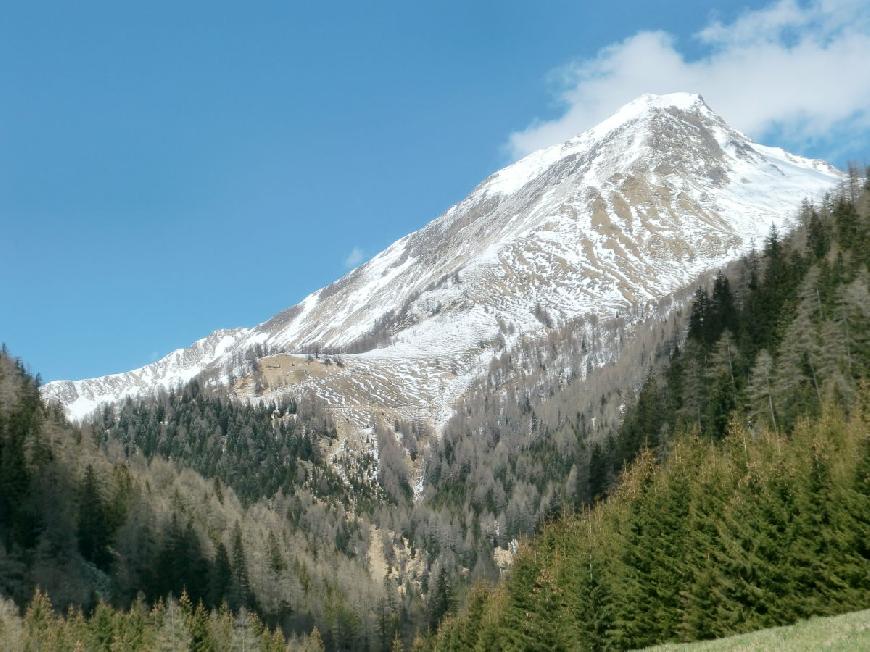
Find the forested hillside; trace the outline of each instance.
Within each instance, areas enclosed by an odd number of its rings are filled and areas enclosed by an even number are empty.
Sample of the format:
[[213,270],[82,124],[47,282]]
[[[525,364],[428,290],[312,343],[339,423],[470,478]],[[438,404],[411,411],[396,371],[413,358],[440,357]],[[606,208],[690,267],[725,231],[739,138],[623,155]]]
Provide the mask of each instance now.
[[608,496],[593,508],[554,522],[520,551],[508,580],[494,590],[475,587],[460,614],[448,620],[431,644],[437,649],[596,649],[637,647],[668,640],[694,640],[791,622],[802,617],[866,608],[870,602],[870,549],[870,488],[866,409],[870,321],[868,289],[868,197],[853,174],[851,184],[819,206],[804,206],[798,230],[785,239],[772,230],[761,251],[716,278],[711,289],[699,288],[691,305],[686,343],[671,349],[667,366],[652,369],[613,435],[591,445],[588,492],[592,497]]
[[[370,576],[368,568],[369,527],[341,505],[341,494],[331,493],[328,469],[308,439],[330,431],[319,418],[289,418],[293,405],[261,407],[233,404],[200,394],[196,384],[152,403],[121,408],[118,418],[104,413],[104,421],[79,427],[67,422],[60,412],[40,402],[37,379],[3,349],[0,367],[0,593],[14,602],[4,603],[0,639],[5,650],[23,648],[26,641],[40,649],[74,649],[75,636],[82,636],[89,649],[152,649],[154,628],[171,641],[185,641],[202,623],[244,630],[239,636],[261,637],[271,645],[297,633],[304,636],[319,626],[324,643],[332,648],[356,648],[394,638],[402,601],[393,588]],[[259,465],[253,446],[268,446],[289,456],[270,465]],[[19,632],[14,613],[29,603],[28,618]],[[65,623],[48,615],[48,600],[61,612],[70,611]],[[139,438],[150,431],[133,420],[149,423],[156,419],[155,439]],[[81,614],[90,615],[95,631],[88,630]],[[140,648],[126,637],[139,630]],[[207,479],[186,466],[201,467],[211,476]],[[130,442],[113,433],[122,427]],[[233,465],[248,477],[237,475],[226,465]],[[209,431],[219,442],[198,436]],[[86,643],[102,636],[100,645]],[[270,470],[286,469],[279,477]]]
[[425,483],[420,509],[429,508],[460,529],[451,541],[437,540],[427,542],[428,550],[474,571],[475,576],[498,577],[489,558],[495,546],[507,550],[512,541],[535,530],[539,523],[565,509],[575,509],[590,501],[589,478],[592,445],[614,431],[622,419],[622,408],[631,395],[631,388],[642,383],[650,366],[658,368],[668,362],[668,354],[681,337],[685,321],[684,311],[692,292],[678,294],[634,321],[618,316],[606,321],[579,319],[549,328],[543,336],[525,338],[493,360],[486,375],[473,385],[457,404],[455,413],[425,457]]
[[162,392],[154,399],[128,400],[116,407],[105,406],[91,422],[102,446],[119,443],[127,454],[136,451],[149,459],[159,457],[173,460],[210,478],[215,478],[234,489],[246,505],[274,495],[279,491],[292,497],[298,489],[307,489],[319,498],[334,505],[359,503],[368,507],[377,500],[372,483],[366,482],[365,469],[355,469],[348,485],[337,475],[335,467],[324,459],[323,453],[337,436],[330,416],[312,395],[299,402],[289,397],[277,402],[254,404],[236,402],[204,389],[195,379],[178,391]]
[[801,422],[788,437],[765,429],[755,434],[738,425],[718,444],[696,435],[674,439],[667,460],[659,465],[647,450],[633,463],[610,498],[593,509],[550,526],[519,554],[508,581],[493,593],[481,587],[472,592],[462,615],[445,623],[433,644],[434,649],[502,649],[525,650],[585,649],[632,649],[664,641],[690,641],[785,624],[812,615],[838,614],[870,605],[868,548],[870,503],[867,484],[868,461],[867,420],[861,405],[846,422],[834,407],[810,422]]

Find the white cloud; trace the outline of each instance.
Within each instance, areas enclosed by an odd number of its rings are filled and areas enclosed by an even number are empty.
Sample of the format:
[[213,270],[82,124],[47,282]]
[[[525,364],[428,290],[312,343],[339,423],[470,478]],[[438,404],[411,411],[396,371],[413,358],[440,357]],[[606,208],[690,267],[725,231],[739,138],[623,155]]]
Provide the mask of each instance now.
[[663,31],[644,31],[601,49],[595,57],[572,62],[555,73],[562,88],[557,98],[564,112],[553,120],[537,121],[525,129],[511,134],[507,146],[514,157],[569,139],[610,115],[621,105],[644,93],[696,92],[731,125],[757,138],[776,128],[794,145],[823,138],[832,128],[853,127],[864,130],[870,126],[870,5],[866,0],[820,0],[804,5],[791,0],[782,0],[763,9],[746,12],[729,24],[713,21],[694,36],[706,49],[705,55],[691,60],[680,52],[673,36]]
[[364,259],[364,252],[359,246],[355,246],[347,256],[344,261],[345,267],[349,269],[354,268],[360,264]]

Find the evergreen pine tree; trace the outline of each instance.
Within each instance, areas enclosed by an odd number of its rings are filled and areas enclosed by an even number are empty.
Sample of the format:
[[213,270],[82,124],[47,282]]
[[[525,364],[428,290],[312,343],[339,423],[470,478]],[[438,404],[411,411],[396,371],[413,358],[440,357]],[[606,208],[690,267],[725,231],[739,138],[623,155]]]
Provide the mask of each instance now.
[[430,630],[435,631],[443,618],[452,608],[453,601],[452,588],[451,588],[446,568],[442,565],[437,575],[428,600],[428,608],[429,614],[428,618]]
[[707,318],[704,325],[705,341],[708,346],[716,342],[724,331],[728,331],[733,335],[739,335],[738,312],[736,308],[728,277],[720,270],[715,278],[712,295],[709,302]]
[[217,647],[212,639],[209,631],[208,614],[205,609],[202,602],[198,602],[197,606],[187,618],[187,626],[190,633],[189,651],[194,652],[212,652],[217,650]]
[[270,567],[273,573],[277,575],[286,569],[286,564],[274,531],[270,530],[268,535],[269,557]]
[[84,558],[103,569],[107,569],[111,559],[107,548],[110,541],[111,534],[106,512],[106,508],[93,466],[89,464],[86,468],[84,477],[81,484],[79,495],[78,538],[79,550]]
[[594,501],[602,497],[606,489],[608,481],[608,462],[600,444],[596,442],[592,445],[589,463],[589,494],[592,500]]
[[819,260],[825,257],[828,252],[830,245],[828,232],[817,211],[811,207],[810,209],[810,215],[807,226],[807,247],[808,251],[814,259]]
[[233,529],[231,543],[231,555],[232,579],[228,596],[230,607],[234,609],[250,606],[250,587],[247,568],[247,563],[240,524],[236,522]]
[[798,302],[794,318],[786,330],[780,347],[776,365],[775,384],[776,408],[785,423],[780,425],[790,426],[805,406],[811,406],[817,409],[821,400],[821,392],[817,370],[819,366],[821,349],[816,322],[819,310],[817,290],[818,270],[814,267],[807,275],[798,294]]
[[232,569],[226,548],[221,540],[216,545],[216,549],[215,558],[210,576],[209,597],[209,603],[213,606],[218,606],[226,600],[228,600],[228,595],[233,579]]
[[696,291],[692,305],[689,319],[688,336],[691,339],[700,344],[705,344],[707,339],[707,321],[710,304],[710,300],[707,290],[700,286]]
[[[599,652],[610,648],[610,628],[613,621],[612,591],[605,561],[600,551],[587,544],[577,551],[574,562],[566,567],[565,583],[570,589],[568,596],[568,609],[574,629],[569,639],[577,642],[580,648],[589,652]],[[600,526],[595,515],[587,511],[585,515],[590,533],[586,535],[591,538],[591,528]],[[607,554],[613,554],[616,542],[610,540]]]
[[746,397],[746,413],[753,428],[757,430],[767,425],[772,426],[775,431],[777,427],[776,413],[774,408],[772,382],[773,376],[773,361],[770,355],[766,350],[761,350],[758,355],[747,385]]
[[706,375],[707,381],[706,417],[704,421],[707,433],[717,438],[723,437],[732,411],[738,406],[738,380],[741,376],[742,365],[739,352],[730,332],[726,330],[718,340],[709,358],[709,363]]

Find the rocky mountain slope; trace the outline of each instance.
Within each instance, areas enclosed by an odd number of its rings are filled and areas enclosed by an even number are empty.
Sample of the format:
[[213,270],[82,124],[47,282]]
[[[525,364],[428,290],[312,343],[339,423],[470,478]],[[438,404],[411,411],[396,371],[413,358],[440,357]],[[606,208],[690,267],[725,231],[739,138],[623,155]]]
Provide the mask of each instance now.
[[[359,268],[256,327],[219,331],[138,370],[93,379],[50,382],[43,389],[45,397],[62,402],[70,416],[80,419],[101,404],[166,388],[200,375],[211,383],[225,384],[239,398],[313,390],[352,426],[365,425],[373,415],[421,419],[437,425],[449,416],[452,403],[498,351],[519,336],[580,315],[608,317],[654,303],[699,275],[760,243],[772,224],[785,229],[803,199],[817,197],[840,181],[842,174],[829,165],[755,143],[726,124],[697,94],[643,95],[595,127],[562,144],[538,151],[488,177],[468,196],[425,227],[402,238]],[[308,352],[327,353],[312,360]]]

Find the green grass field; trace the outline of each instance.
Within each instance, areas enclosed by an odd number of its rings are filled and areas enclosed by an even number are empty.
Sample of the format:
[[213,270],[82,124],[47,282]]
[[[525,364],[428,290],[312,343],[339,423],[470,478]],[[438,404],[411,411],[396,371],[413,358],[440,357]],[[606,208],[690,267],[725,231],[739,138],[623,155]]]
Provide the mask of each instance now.
[[682,651],[699,652],[740,651],[744,652],[767,651],[808,651],[827,650],[841,652],[863,652],[870,651],[870,609],[832,617],[815,618],[792,625],[768,629],[716,640],[687,644],[667,644],[646,649],[657,652]]

